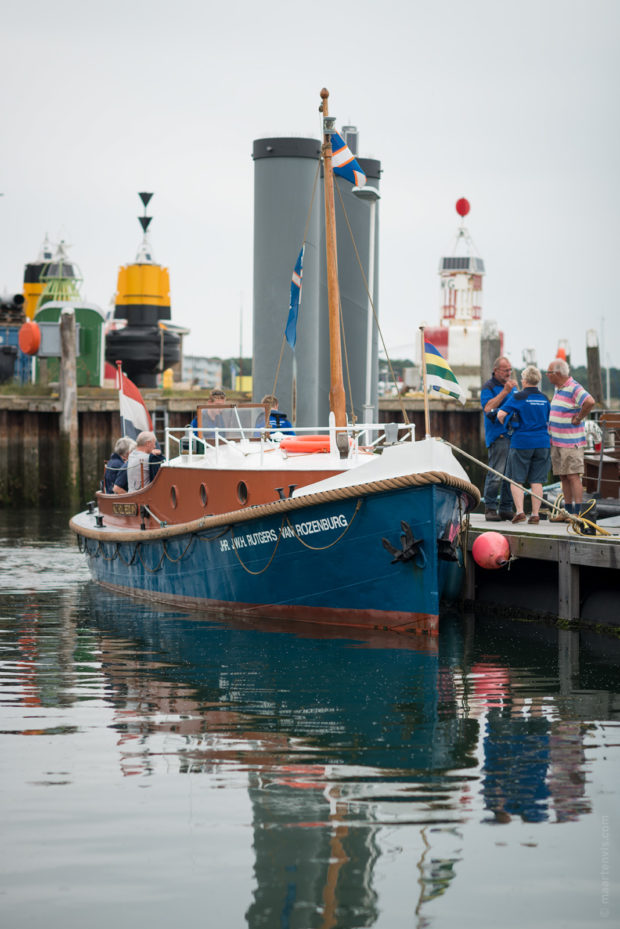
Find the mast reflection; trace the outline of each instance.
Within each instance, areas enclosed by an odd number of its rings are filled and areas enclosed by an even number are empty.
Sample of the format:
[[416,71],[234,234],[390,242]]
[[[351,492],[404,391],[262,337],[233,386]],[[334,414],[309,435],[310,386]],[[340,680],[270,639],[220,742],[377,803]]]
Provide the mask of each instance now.
[[[583,694],[535,673],[536,662],[502,659],[469,634],[467,623],[447,622],[440,640],[353,636],[322,627],[290,630],[288,626],[161,613],[96,589],[90,589],[89,628],[96,628],[107,697],[113,708],[122,771],[128,776],[160,772],[209,773],[242,783],[251,802],[255,885],[246,916],[248,927],[357,927],[374,925],[379,915],[376,879],[385,828],[410,824],[419,829],[417,926],[425,925],[424,909],[447,890],[458,871],[458,858],[432,855],[433,831],[457,829],[475,815],[499,824],[518,817],[530,823],[576,819],[592,810],[586,791],[584,742],[591,691]],[[583,721],[575,718],[583,699]]]

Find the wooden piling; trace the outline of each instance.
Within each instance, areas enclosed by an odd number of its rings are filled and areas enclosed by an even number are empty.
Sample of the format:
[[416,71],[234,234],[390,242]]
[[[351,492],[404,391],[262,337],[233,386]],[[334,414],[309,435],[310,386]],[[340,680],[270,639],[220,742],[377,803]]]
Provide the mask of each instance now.
[[481,382],[484,383],[491,377],[493,368],[493,363],[500,354],[500,341],[499,334],[490,333],[483,335],[481,342]]
[[600,406],[604,406],[605,402],[600,361],[600,352],[596,330],[589,330],[587,334],[587,343],[586,350],[587,358],[588,390]]
[[59,388],[61,409],[59,422],[60,456],[63,467],[61,474],[62,488],[61,493],[64,503],[75,508],[79,502],[79,445],[77,397],[76,350],[76,327],[74,309],[65,307],[60,314],[60,330],[61,354],[59,376]]

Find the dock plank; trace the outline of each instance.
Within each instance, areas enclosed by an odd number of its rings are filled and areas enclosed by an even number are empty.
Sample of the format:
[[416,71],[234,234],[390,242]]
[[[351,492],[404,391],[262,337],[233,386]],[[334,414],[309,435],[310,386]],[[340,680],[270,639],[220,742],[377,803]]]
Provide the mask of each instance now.
[[470,549],[476,537],[484,532],[493,531],[499,532],[508,539],[511,553],[514,557],[519,557],[558,562],[566,560],[568,564],[615,569],[620,569],[620,535],[583,537],[572,532],[568,524],[543,521],[537,525],[522,524],[514,525],[509,522],[487,523],[482,514],[473,514],[470,518],[470,526],[468,534],[468,548]]

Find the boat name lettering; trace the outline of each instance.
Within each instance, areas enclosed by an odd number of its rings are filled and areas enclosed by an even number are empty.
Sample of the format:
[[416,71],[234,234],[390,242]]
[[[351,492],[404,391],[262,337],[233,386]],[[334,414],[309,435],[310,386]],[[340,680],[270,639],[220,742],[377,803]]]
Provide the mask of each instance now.
[[278,534],[274,529],[252,533],[248,533],[244,535],[236,535],[229,541],[225,539],[220,540],[220,550],[225,551],[225,550],[246,548],[271,542],[278,542]]
[[[326,518],[294,524],[294,530],[300,536],[304,536],[330,530],[336,528],[346,528],[348,524],[347,518],[342,514]],[[283,537],[291,536],[293,533],[289,526],[285,526],[282,533]],[[288,533],[284,530],[288,529]]]
[[[326,518],[289,525],[284,525],[281,530],[281,536],[285,539],[297,536],[305,536],[348,526],[348,520],[343,513]],[[277,543],[279,534],[273,529],[251,533],[235,535],[231,540],[225,539],[220,539],[220,551],[228,551],[234,549],[248,548],[268,543]]]
[[114,515],[127,516],[134,516],[138,515],[138,506],[134,503],[113,503],[113,511]]

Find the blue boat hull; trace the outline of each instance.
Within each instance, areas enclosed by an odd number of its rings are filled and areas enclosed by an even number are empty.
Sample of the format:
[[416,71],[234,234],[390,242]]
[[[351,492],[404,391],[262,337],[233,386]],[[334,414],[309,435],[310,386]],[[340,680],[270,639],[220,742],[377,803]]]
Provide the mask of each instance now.
[[[145,532],[125,542],[122,531],[89,532],[72,525],[88,558],[94,580],[120,591],[189,608],[221,608],[308,621],[436,633],[440,601],[446,587],[454,587],[454,562],[443,560],[437,548],[455,546],[463,514],[470,507],[466,493],[438,483],[306,505],[292,511],[274,512],[201,531],[173,534]],[[402,556],[406,523],[419,546]]]

